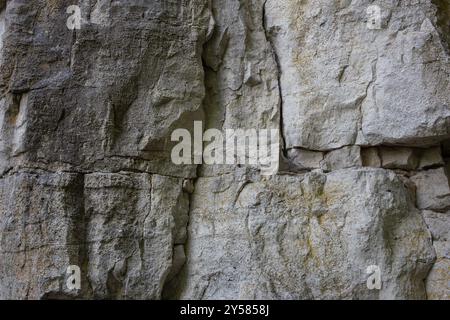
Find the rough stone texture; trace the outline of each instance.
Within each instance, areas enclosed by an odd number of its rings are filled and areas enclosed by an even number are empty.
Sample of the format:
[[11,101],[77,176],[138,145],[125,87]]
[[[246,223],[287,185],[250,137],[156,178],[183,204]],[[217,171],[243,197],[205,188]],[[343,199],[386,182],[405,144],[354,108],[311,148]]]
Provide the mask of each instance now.
[[383,147],[385,148],[380,148],[380,152],[382,167],[390,169],[400,169],[413,170],[417,168],[418,164],[418,158],[414,149],[410,148],[389,148]]
[[[266,5],[267,27],[278,57],[281,73],[280,83],[283,95],[283,121],[287,147],[298,147],[321,150],[334,149],[357,142],[366,145],[386,143],[393,144],[425,144],[449,138],[450,102],[448,93],[450,65],[445,45],[436,28],[436,8],[431,1],[353,1],[326,0],[301,2],[289,0],[284,1],[268,0]],[[381,9],[381,30],[369,30],[366,25],[368,5],[378,4]]]
[[450,208],[450,189],[448,177],[443,167],[438,169],[434,169],[421,172],[412,177],[412,181],[417,185],[417,206],[421,209],[428,209],[440,211]]
[[427,279],[427,283],[426,283],[428,298],[431,299],[441,299],[450,300],[450,276],[449,272],[450,268],[450,212],[444,213],[440,213],[429,211],[424,211],[423,214],[426,222],[432,234],[433,239],[433,243],[435,247],[437,256],[437,260],[430,273]]
[[0,299],[38,298],[51,297],[53,292],[57,295],[64,295],[66,291],[63,286],[64,272],[68,265],[75,264],[82,261],[82,242],[80,238],[84,236],[85,230],[83,223],[83,209],[81,200],[83,188],[83,175],[71,174],[31,173],[23,172],[1,179],[1,198],[0,233]]
[[424,211],[423,214],[425,221],[429,228],[431,232],[438,257],[439,258],[443,258],[450,259],[450,230],[448,226],[450,222],[450,216],[449,212],[444,213],[440,213],[431,211]]
[[[212,14],[215,24],[214,31],[204,48],[203,57],[205,69],[205,78],[206,96],[203,106],[206,116],[206,127],[220,129],[280,129],[281,100],[276,59],[264,28],[264,0],[250,0],[246,1],[234,0],[222,1],[212,0],[211,4]],[[213,176],[234,171],[236,166],[218,165],[205,165],[200,167],[200,175],[205,176]]]
[[[407,190],[395,174],[379,170],[356,170],[350,169],[329,174],[311,173],[304,176],[281,176],[265,181],[245,174],[227,175],[211,178],[200,178],[192,200],[195,206],[191,207],[190,240],[188,246],[188,266],[183,277],[189,279],[185,288],[180,288],[181,298],[277,299],[348,298],[364,299],[377,298],[425,298],[425,291],[423,281],[434,258],[430,236],[418,211],[414,207]],[[366,289],[365,267],[376,263],[383,271],[383,289],[375,292]]]
[[[193,298],[340,299],[450,299],[449,272],[450,188],[445,168],[450,169],[450,46],[450,8],[447,0],[400,1],[396,0],[328,0],[306,1],[280,0],[157,0],[116,1],[94,0],[0,0],[0,299],[62,299],[77,298],[128,299]],[[193,120],[203,120],[203,129],[280,129],[280,173],[267,178],[251,165],[175,165],[170,159],[172,130],[182,128],[193,131]],[[66,25],[68,5],[78,4],[82,13],[81,30],[69,30]],[[382,290],[368,290],[366,268],[375,264],[381,268]],[[66,269],[70,264],[81,267],[81,290],[68,290]],[[375,4],[381,7],[381,29],[367,28],[367,7]]]
[[[187,195],[183,193],[181,179],[141,174],[120,173],[114,174],[97,173],[85,175],[68,173],[19,173],[1,180],[0,253],[0,298],[64,298],[78,296],[101,298],[155,299],[160,297],[166,278],[172,267],[172,253],[175,244],[183,244],[186,240],[186,226],[189,207]],[[84,285],[81,292],[71,292],[66,289],[64,276],[66,268],[72,264],[79,265],[82,270]]]
[[434,265],[428,277],[427,284],[428,299],[433,300],[450,300],[450,284],[449,286],[450,279],[449,275],[450,265],[450,259],[438,259]]
[[296,167],[299,170],[304,170],[319,169],[324,158],[323,152],[318,152],[306,150],[298,149],[292,149],[288,151],[288,155],[289,163]]
[[168,146],[172,129],[191,123],[192,119],[203,119],[201,106],[205,90],[203,82],[204,72],[201,59],[202,45],[206,40],[210,18],[206,0],[196,0],[179,2],[155,1],[98,1],[94,8],[89,0],[79,1],[83,19],[81,29],[72,31],[66,27],[66,9],[73,1],[17,1],[8,1],[5,13],[8,18],[3,43],[0,84],[2,112],[2,137],[0,146],[3,172],[16,164],[54,170],[112,170],[129,169],[184,176],[193,176],[196,168],[180,168],[172,165]]
[[356,146],[352,146],[350,147],[344,147],[340,149],[329,152],[325,155],[325,157],[321,164],[321,168],[325,171],[329,171],[348,168],[353,167],[358,167],[362,166],[361,152],[360,147]]

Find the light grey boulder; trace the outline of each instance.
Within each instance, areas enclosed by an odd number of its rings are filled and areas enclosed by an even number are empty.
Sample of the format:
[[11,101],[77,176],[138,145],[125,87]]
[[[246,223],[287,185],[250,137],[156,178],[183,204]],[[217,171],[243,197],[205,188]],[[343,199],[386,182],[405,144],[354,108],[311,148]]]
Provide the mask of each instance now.
[[426,286],[428,297],[428,299],[433,300],[450,300],[450,277],[449,273],[450,267],[450,259],[438,259],[434,265],[427,279]]
[[[81,29],[67,29],[69,0],[47,1],[0,0],[0,299],[158,299],[163,298],[374,299],[448,298],[448,244],[445,232],[450,201],[444,168],[449,157],[449,10],[443,1],[338,0],[298,1],[287,0],[77,1],[81,11]],[[194,120],[203,120],[203,129],[279,129],[281,170],[275,176],[261,176],[249,165],[175,165],[170,158],[172,132],[179,127],[192,132]],[[382,159],[391,169],[356,169],[361,166],[382,167],[378,149],[419,150],[417,161],[406,153]],[[67,266],[78,265],[81,270],[81,290],[69,290]],[[368,266],[380,267],[382,290],[368,290]],[[371,4],[380,6],[380,28],[369,28],[367,10]],[[442,145],[442,160],[436,147]],[[417,202],[414,196],[414,182],[417,186]],[[415,204],[426,213],[421,216]]]
[[448,228],[450,224],[450,216],[449,212],[443,213],[426,210],[422,212],[426,223],[432,235],[433,239],[433,243],[435,247],[438,258],[443,258],[450,259],[450,229]]
[[324,158],[324,154],[321,152],[299,149],[289,149],[288,152],[288,157],[289,163],[293,165],[296,169],[301,170],[306,170],[319,169]]

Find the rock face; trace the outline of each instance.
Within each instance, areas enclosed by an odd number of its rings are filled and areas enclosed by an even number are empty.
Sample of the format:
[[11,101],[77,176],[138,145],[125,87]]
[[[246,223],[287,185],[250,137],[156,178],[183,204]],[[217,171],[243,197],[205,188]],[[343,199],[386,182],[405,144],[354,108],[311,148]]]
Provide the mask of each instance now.
[[[0,1],[0,299],[377,299],[450,299],[450,189],[449,185],[450,133],[450,7],[447,0],[398,1],[394,0],[322,1],[260,0],[31,1]],[[279,171],[267,177],[254,164],[175,164],[171,159],[173,130],[181,128],[195,134],[194,121],[202,121],[202,129],[278,129],[280,144]],[[80,288],[70,287],[68,266],[80,267]],[[370,286],[373,274],[379,275],[379,287]]]
[[[282,90],[284,130],[287,148],[294,147],[323,150],[333,149],[352,144],[372,145],[385,143],[394,144],[412,144],[417,145],[437,142],[449,137],[450,111],[448,89],[450,85],[449,74],[448,46],[439,34],[435,5],[430,1],[401,2],[397,1],[307,1],[303,2],[268,0],[266,4],[266,26],[279,60],[280,84]],[[368,6],[375,4],[380,8],[379,29],[368,29],[366,23]]]
[[[85,297],[108,298],[156,299],[160,297],[165,280],[172,267],[172,252],[175,245],[183,245],[186,240],[186,227],[189,207],[188,196],[182,189],[182,179],[139,173],[97,173],[84,175],[72,173],[21,172],[3,179],[1,183],[1,209],[2,213],[0,266],[1,298],[68,298],[80,295]],[[75,295],[66,288],[62,271],[70,265],[80,265],[86,285]]]
[[[186,287],[181,289],[181,298],[212,299],[228,298],[258,299],[375,299],[425,298],[424,279],[435,256],[431,240],[419,211],[414,206],[409,192],[401,180],[392,173],[377,169],[335,171],[329,174],[311,173],[296,177],[284,176],[265,181],[247,174],[232,174],[209,178],[199,178],[191,207],[189,231],[189,266],[182,277],[189,279]],[[360,267],[376,264],[383,270],[383,290],[367,291],[365,269]]]

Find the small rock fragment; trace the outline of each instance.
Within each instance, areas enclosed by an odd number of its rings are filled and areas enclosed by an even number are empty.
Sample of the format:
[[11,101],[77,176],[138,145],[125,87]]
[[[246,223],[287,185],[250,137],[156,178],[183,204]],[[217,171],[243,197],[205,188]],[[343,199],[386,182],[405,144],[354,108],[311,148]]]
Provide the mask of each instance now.
[[418,164],[418,159],[414,150],[415,149],[409,148],[397,147],[393,148],[389,147],[383,147],[379,149],[382,162],[382,167],[389,169],[400,169],[413,170],[417,168]]

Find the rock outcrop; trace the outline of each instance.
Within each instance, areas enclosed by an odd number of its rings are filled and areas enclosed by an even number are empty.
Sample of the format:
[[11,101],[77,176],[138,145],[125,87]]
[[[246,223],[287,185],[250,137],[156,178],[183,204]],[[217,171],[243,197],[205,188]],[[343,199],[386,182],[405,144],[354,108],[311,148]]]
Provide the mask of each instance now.
[[[360,0],[304,1],[280,0],[156,0],[110,1],[98,0],[0,1],[0,299],[450,299],[450,13],[448,0]],[[175,164],[171,158],[173,130],[183,129],[194,134],[194,121],[200,121],[205,129],[278,129],[280,144],[279,170],[272,176],[263,175],[255,164]],[[80,268],[80,289],[68,287],[68,266]],[[374,266],[380,274],[380,288],[370,288],[367,282]],[[67,20],[79,17],[79,26],[70,27]]]

